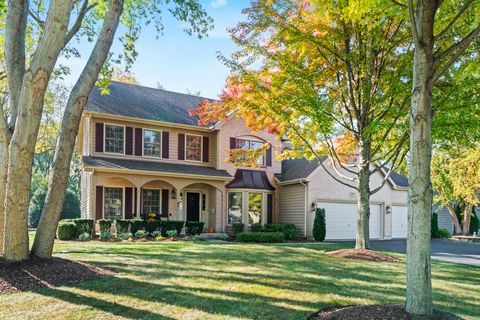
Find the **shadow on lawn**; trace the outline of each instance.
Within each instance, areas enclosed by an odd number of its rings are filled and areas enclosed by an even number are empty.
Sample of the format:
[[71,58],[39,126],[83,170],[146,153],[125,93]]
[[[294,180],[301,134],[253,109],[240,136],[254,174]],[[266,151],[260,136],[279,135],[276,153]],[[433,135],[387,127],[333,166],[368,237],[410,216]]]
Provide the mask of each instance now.
[[[115,248],[110,252],[93,248],[89,251],[88,262],[105,267],[114,268],[122,277],[111,277],[78,285],[81,290],[95,294],[113,295],[123,299],[132,299],[202,311],[208,313],[259,319],[304,319],[311,313],[330,304],[355,303],[357,298],[365,298],[372,302],[398,304],[404,303],[405,287],[404,269],[380,263],[378,270],[371,267],[373,263],[340,259],[322,254],[315,248],[309,247],[242,246],[222,245],[194,245],[178,247],[145,246],[140,249],[132,247]],[[87,294],[81,295],[58,289],[49,289],[39,293],[79,305],[87,305],[113,314],[131,318],[144,318],[172,319],[162,315],[91,297]],[[451,311],[475,317],[475,302],[463,301],[461,306],[451,306]],[[436,291],[434,300],[448,302],[452,299],[448,293]],[[440,272],[445,281],[451,281],[447,271],[442,268]],[[88,252],[71,250],[62,252],[70,254]],[[260,286],[259,291],[252,292],[251,286]],[[177,280],[189,280],[183,284]]]

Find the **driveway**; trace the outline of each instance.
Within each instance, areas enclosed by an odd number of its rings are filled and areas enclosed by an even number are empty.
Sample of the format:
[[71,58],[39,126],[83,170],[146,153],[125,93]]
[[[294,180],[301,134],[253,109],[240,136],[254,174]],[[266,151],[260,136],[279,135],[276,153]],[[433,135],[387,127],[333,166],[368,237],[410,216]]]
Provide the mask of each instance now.
[[[463,242],[450,240],[431,240],[431,257],[434,259],[449,262],[464,264],[480,267],[480,244]],[[397,252],[402,253],[406,253],[406,240],[371,240],[371,246],[373,249]]]

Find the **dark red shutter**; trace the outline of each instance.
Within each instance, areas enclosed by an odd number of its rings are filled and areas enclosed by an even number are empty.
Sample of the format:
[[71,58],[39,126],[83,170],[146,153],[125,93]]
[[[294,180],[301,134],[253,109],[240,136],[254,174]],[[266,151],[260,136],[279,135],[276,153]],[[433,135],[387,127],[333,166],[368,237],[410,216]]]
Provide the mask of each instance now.
[[178,134],[178,159],[180,160],[184,160],[185,158],[185,134]]
[[96,123],[95,128],[95,151],[98,152],[103,152],[104,150],[104,144],[103,146],[104,140],[104,124],[102,123]]
[[162,131],[162,158],[167,159],[169,158],[169,132]]
[[272,166],[272,149],[271,144],[266,151],[266,166]]
[[162,202],[161,215],[165,217],[168,217],[169,205],[169,190],[167,189],[162,189]]
[[236,143],[237,143],[237,139],[233,137],[231,137],[230,140],[230,149],[235,149],[237,148]]
[[270,224],[274,223],[273,220],[273,194],[267,194],[267,223]]
[[131,219],[133,216],[133,205],[132,207],[133,201],[133,188],[129,187],[126,187],[125,190],[125,219]]
[[203,137],[203,162],[209,162],[209,137]]
[[131,127],[126,127],[125,139],[125,151],[126,155],[133,155],[133,128]]
[[102,219],[103,217],[103,186],[96,186],[96,197],[95,214],[96,220]]
[[138,156],[142,156],[142,147],[143,145],[142,141],[143,139],[142,128],[135,128],[135,155]]

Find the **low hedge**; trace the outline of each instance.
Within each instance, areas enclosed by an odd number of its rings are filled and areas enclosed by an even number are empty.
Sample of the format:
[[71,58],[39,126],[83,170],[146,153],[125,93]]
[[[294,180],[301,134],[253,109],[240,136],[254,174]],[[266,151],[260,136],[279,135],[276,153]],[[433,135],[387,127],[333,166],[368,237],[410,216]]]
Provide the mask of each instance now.
[[204,226],[204,222],[192,221],[186,221],[185,227],[186,233],[189,236],[195,235],[199,235],[202,233]]
[[130,222],[130,229],[132,234],[134,234],[138,231],[144,228],[145,226],[145,221],[141,219],[131,219]]
[[298,236],[298,230],[295,224],[286,224],[284,227],[283,232],[285,239],[289,240],[293,240],[297,238]]
[[145,230],[149,233],[153,233],[153,232],[158,230],[161,224],[161,221],[159,220],[149,220],[145,221]]
[[234,233],[237,234],[243,232],[244,232],[245,226],[243,223],[233,223],[232,226]]
[[98,220],[98,221],[100,233],[104,232],[108,232],[110,233],[112,222],[112,220],[108,219],[102,219]]
[[165,236],[167,235],[167,231],[174,230],[176,230],[178,235],[180,234],[183,228],[185,221],[169,220],[164,220],[166,221],[162,221],[161,225],[162,235]]
[[57,233],[57,238],[60,240],[70,240],[75,239],[77,233],[77,229],[75,224],[72,222],[62,222],[58,224]]
[[80,235],[86,233],[92,236],[93,236],[94,230],[94,219],[86,219],[80,218],[78,219],[74,219],[73,221],[76,227],[77,231],[77,235]]
[[116,221],[115,219],[116,234],[129,233],[130,220],[124,219],[117,219]]
[[250,227],[250,231],[253,232],[261,232],[263,228],[262,224],[258,223],[254,224],[251,224]]
[[284,232],[285,225],[280,223],[276,224],[265,224],[264,227],[264,231],[267,232]]
[[249,242],[264,243],[268,243],[283,242],[284,240],[284,234],[281,232],[242,232],[237,235],[237,240],[240,242]]

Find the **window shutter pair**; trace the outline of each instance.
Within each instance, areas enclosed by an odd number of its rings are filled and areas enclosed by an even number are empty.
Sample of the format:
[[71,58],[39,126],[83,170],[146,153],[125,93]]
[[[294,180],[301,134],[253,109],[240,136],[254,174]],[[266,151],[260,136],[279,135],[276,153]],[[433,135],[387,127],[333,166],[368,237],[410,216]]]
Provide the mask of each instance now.
[[[268,167],[272,166],[272,149],[271,144],[266,151],[266,166]],[[231,137],[230,140],[230,149],[232,150],[237,149],[237,140],[235,137]]]
[[[142,156],[143,140],[143,129],[141,128],[135,128],[135,155],[138,156]],[[169,158],[169,132],[163,131],[162,132],[162,158],[167,159]]]
[[[185,134],[178,134],[178,160],[185,160]],[[203,136],[202,139],[202,150],[203,148],[202,161],[205,162],[209,162],[209,137]]]

